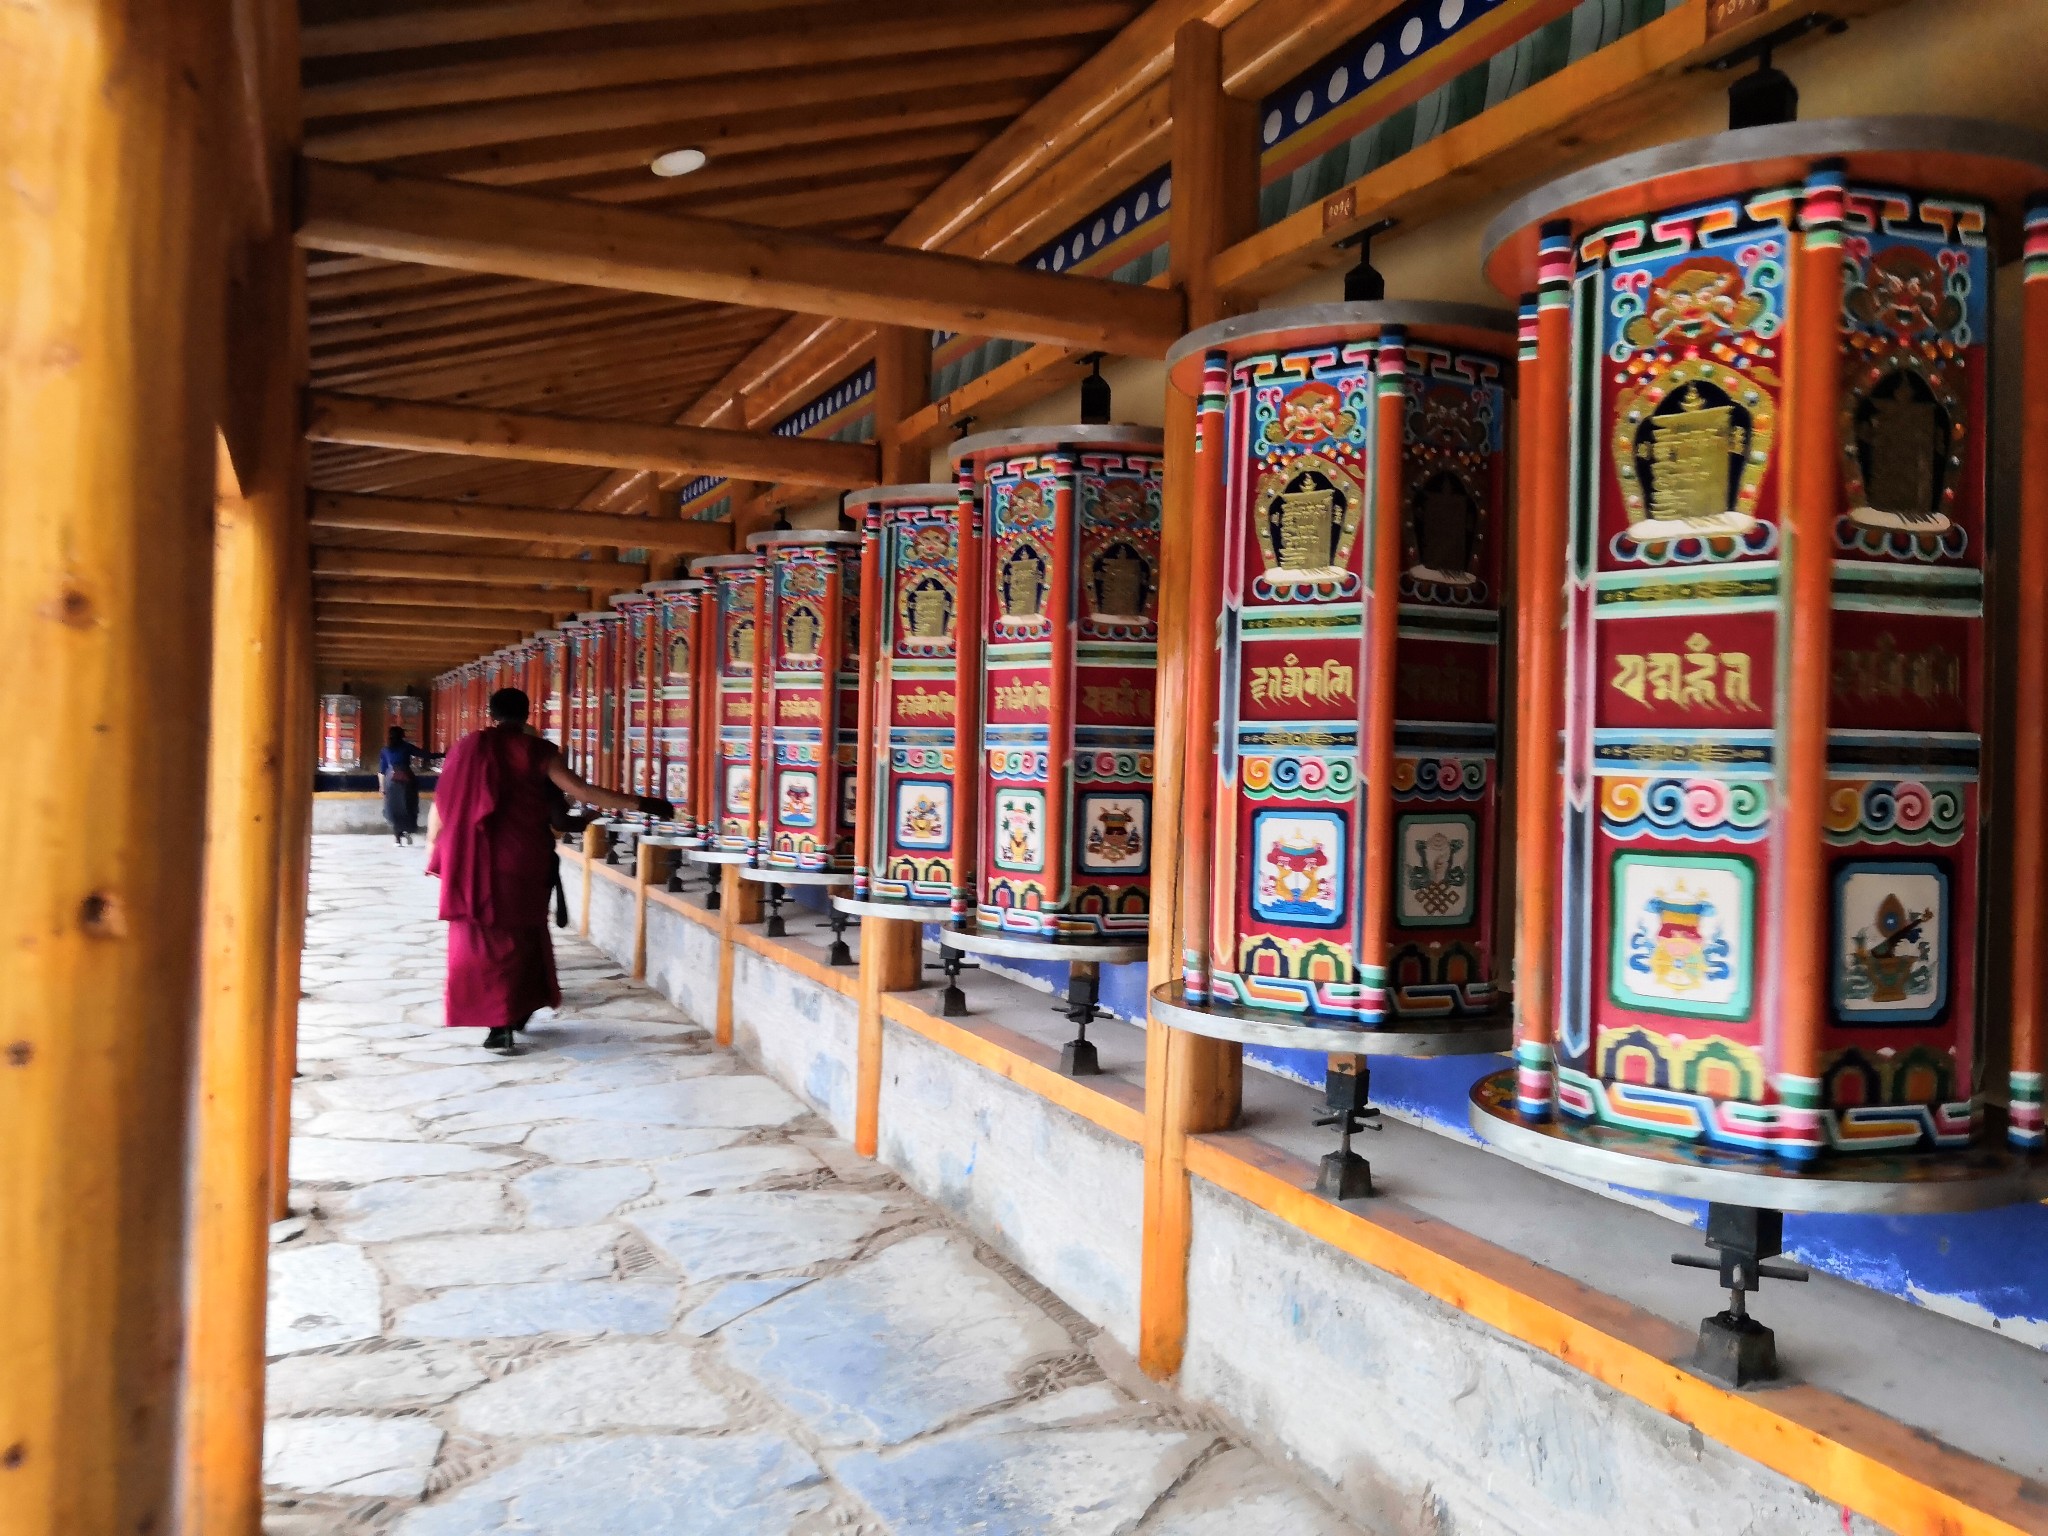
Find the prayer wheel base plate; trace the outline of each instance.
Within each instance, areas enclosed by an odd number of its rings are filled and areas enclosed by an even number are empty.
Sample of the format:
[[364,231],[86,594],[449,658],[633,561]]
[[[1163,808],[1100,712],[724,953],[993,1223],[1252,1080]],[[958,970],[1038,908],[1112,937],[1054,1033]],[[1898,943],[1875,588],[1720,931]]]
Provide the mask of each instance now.
[[1144,940],[1128,941],[1090,939],[1064,940],[1029,938],[1019,935],[998,935],[969,930],[943,932],[939,937],[942,945],[968,952],[1006,958],[1075,963],[1118,964],[1143,962],[1147,957],[1148,947]]
[[1697,1145],[1671,1138],[1558,1116],[1537,1124],[1524,1119],[1515,1108],[1515,1072],[1509,1069],[1481,1079],[1471,1088],[1469,1118],[1474,1134],[1509,1158],[1541,1172],[1565,1174],[1650,1192],[1773,1211],[1820,1214],[1925,1214],[1990,1208],[2048,1196],[2048,1154],[2015,1150],[2006,1144],[2005,1115],[1994,1106],[1985,1106],[1983,1128],[1975,1145],[1950,1151],[1836,1155],[1804,1171],[1787,1167],[1768,1156]]
[[694,862],[711,865],[747,865],[750,855],[743,852],[713,849],[697,849],[688,851],[686,856]]
[[854,881],[851,873],[810,870],[786,870],[750,866],[740,870],[741,877],[750,881],[786,886],[851,887]]
[[1154,988],[1150,995],[1155,1018],[1171,1027],[1215,1038],[1247,1044],[1351,1054],[1423,1057],[1499,1053],[1512,1048],[1512,1023],[1504,1013],[1464,1019],[1447,1019],[1423,1027],[1410,1022],[1375,1028],[1308,1022],[1311,1016],[1277,1010],[1189,1003],[1182,982],[1174,981]]
[[846,896],[833,896],[832,903],[837,910],[853,917],[905,921],[946,926],[952,921],[949,909],[933,905],[868,901]]

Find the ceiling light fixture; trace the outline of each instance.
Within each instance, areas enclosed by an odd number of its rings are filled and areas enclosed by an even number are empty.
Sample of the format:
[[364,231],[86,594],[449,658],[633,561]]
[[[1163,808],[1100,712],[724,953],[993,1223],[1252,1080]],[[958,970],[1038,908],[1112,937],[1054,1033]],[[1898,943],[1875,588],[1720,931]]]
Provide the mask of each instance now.
[[658,177],[671,178],[689,174],[703,167],[707,160],[706,152],[697,148],[684,148],[666,152],[655,157],[649,167]]

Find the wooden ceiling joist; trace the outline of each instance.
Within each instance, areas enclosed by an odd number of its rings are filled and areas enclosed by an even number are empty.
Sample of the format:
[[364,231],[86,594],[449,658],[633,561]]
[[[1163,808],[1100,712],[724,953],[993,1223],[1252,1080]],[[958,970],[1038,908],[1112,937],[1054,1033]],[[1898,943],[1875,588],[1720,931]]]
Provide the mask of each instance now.
[[633,470],[669,470],[849,488],[874,484],[880,468],[876,449],[870,445],[701,428],[665,427],[583,418],[482,410],[431,403],[363,397],[316,391],[308,396],[306,436],[313,441]]
[[331,577],[315,573],[314,598],[319,605],[392,606],[446,609],[503,609],[520,612],[559,615],[573,612],[583,605],[582,593],[572,588],[503,585],[494,583],[413,580],[383,581]]
[[517,586],[550,586],[577,589],[614,590],[636,587],[649,579],[644,566],[612,562],[473,556],[360,549],[316,549],[311,557],[314,577],[388,578],[398,582],[412,579],[443,582],[498,583]]
[[539,543],[579,546],[630,546],[671,554],[713,554],[731,550],[730,530],[725,525],[671,520],[466,503],[317,492],[312,498],[313,527],[419,533],[478,538],[514,538]]
[[764,308],[1090,347],[1122,355],[1161,356],[1184,328],[1184,306],[1179,294],[998,264],[681,215],[668,215],[308,162],[302,165],[300,245],[314,250],[347,251],[436,266]]
[[324,58],[496,41],[574,29],[641,22],[675,21],[772,10],[810,4],[815,0],[482,0],[461,6],[380,9],[367,15],[346,13],[360,7],[324,6],[329,14],[309,13],[302,28],[302,53],[305,58]]

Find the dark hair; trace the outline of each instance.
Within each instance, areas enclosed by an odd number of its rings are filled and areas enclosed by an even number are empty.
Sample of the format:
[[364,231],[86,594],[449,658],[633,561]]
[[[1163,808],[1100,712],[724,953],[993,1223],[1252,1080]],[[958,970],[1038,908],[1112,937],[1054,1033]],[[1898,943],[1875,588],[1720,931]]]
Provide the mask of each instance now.
[[488,713],[491,720],[498,723],[513,724],[522,724],[529,718],[530,702],[526,692],[516,688],[501,688],[492,694],[488,702]]
[[387,741],[394,744],[404,739],[405,735],[405,727],[395,724],[388,727],[387,736]]

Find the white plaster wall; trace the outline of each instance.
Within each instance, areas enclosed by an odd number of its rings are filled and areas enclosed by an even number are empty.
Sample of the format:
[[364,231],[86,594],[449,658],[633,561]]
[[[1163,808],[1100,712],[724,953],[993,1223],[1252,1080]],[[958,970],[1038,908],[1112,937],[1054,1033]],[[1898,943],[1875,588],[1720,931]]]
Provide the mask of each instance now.
[[854,1001],[743,947],[734,954],[733,1010],[735,1047],[819,1112],[842,1138],[853,1134],[858,1009]]
[[900,1026],[885,1022],[878,1150],[882,1161],[1131,1352],[1136,1350],[1143,1198],[1142,1150]]
[[1384,1536],[1587,1536],[1588,1532],[1655,1532],[1659,1536],[1877,1536],[1881,1529],[1679,1423],[1387,1275],[1300,1235],[1262,1211],[1196,1178],[1189,1278],[1189,1332],[1179,1387],[1192,1397],[1213,1403],[1255,1442],[1317,1477],[1352,1516]]
[[[633,957],[636,895],[628,888],[602,876],[593,875],[590,897],[590,941],[624,968],[630,969]],[[570,892],[573,914],[574,893]]]
[[659,903],[649,903],[647,923],[647,983],[696,1022],[708,1028],[716,1026],[719,957],[717,933]]

